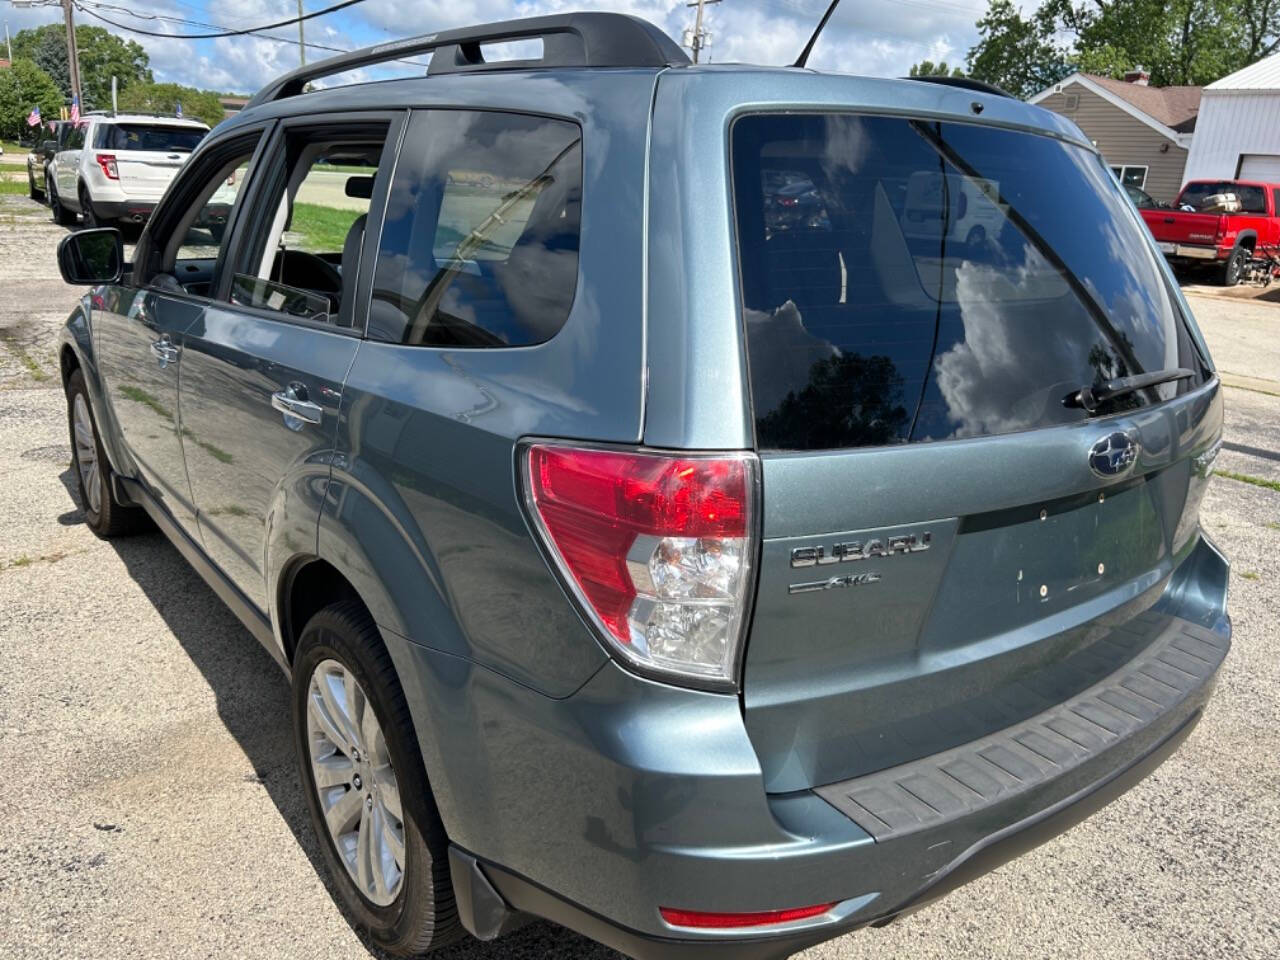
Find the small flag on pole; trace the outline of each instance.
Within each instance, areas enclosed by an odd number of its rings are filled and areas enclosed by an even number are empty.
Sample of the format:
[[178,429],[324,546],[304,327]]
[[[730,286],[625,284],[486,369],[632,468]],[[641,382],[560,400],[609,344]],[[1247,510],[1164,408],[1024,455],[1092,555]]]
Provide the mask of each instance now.
[[176,107],[175,114],[177,118],[183,118],[183,110],[180,101],[176,103]]
[[73,98],[70,114],[70,120],[73,125],[78,126],[81,124],[80,104],[78,96]]
[[41,125],[41,118],[39,106],[37,105],[31,111],[27,118],[27,124],[31,127],[37,127]]

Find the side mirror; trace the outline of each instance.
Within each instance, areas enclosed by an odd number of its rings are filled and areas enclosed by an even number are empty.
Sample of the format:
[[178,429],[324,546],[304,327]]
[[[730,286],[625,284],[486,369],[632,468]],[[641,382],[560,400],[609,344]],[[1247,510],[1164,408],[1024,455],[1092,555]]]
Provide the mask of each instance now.
[[51,157],[58,152],[58,141],[51,139],[42,142],[38,151],[49,157]]
[[80,231],[66,235],[59,244],[57,258],[63,279],[69,284],[82,285],[114,284],[122,278],[124,264],[123,243],[120,231],[115,228],[100,228]]

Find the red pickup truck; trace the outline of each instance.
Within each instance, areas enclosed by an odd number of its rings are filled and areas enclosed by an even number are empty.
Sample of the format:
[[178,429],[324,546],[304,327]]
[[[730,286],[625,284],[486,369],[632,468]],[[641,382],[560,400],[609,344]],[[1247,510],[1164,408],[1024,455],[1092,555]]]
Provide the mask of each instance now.
[[1186,183],[1172,208],[1144,208],[1139,212],[1173,267],[1212,266],[1225,286],[1235,285],[1257,260],[1270,264],[1269,274],[1273,274],[1280,254],[1280,184],[1217,180],[1198,180]]

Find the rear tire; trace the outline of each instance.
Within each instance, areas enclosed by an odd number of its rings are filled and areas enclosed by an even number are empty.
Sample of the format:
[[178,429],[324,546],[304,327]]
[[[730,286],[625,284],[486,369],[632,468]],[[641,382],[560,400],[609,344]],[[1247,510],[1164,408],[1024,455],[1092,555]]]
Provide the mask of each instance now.
[[44,199],[44,193],[36,187],[34,179],[34,173],[28,168],[29,188],[29,197],[34,200],[41,201]]
[[87,525],[96,535],[104,539],[136,533],[149,528],[149,518],[143,510],[137,507],[121,505],[114,497],[111,480],[113,472],[104,452],[82,372],[76,368],[68,379],[66,389],[69,428],[72,450],[72,464],[77,483],[77,489]]
[[1222,269],[1221,281],[1224,286],[1231,287],[1239,283],[1246,263],[1250,257],[1250,253],[1245,247],[1237,246],[1232,251]]
[[[359,601],[346,601],[321,609],[307,624],[298,643],[293,669],[292,717],[300,776],[315,829],[342,908],[384,950],[402,956],[418,955],[456,940],[465,933],[459,922],[448,866],[448,840],[433,800],[408,707],[390,656],[372,619]],[[343,824],[332,832],[325,815]],[[318,773],[326,785],[317,787]]]
[[83,223],[86,228],[94,228],[102,225],[102,224],[94,209],[91,199],[85,187],[81,185],[78,192],[78,195]]
[[50,209],[52,217],[57,224],[65,226],[75,225],[76,221],[76,214],[65,207],[62,203],[55,184],[48,180],[48,196]]

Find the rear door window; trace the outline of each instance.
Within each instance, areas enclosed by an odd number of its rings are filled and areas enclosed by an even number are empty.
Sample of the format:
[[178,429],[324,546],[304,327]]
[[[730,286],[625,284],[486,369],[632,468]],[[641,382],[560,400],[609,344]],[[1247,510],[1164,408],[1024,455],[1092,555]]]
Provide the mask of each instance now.
[[[1067,394],[1120,376],[1201,365],[1149,243],[1106,166],[1092,152],[1052,138],[977,125],[837,114],[747,115],[732,130],[732,159],[741,281],[758,446],[765,449],[829,449],[1002,434],[1083,420],[1088,414],[1062,402]],[[1198,377],[1114,398],[1092,415],[1104,415],[1161,401],[1200,382]]]
[[463,347],[529,346],[549,340],[563,326],[572,304],[577,282],[582,175],[581,129],[573,122],[509,113],[433,109],[413,113],[395,169],[375,269],[368,333],[371,338],[406,344]]

